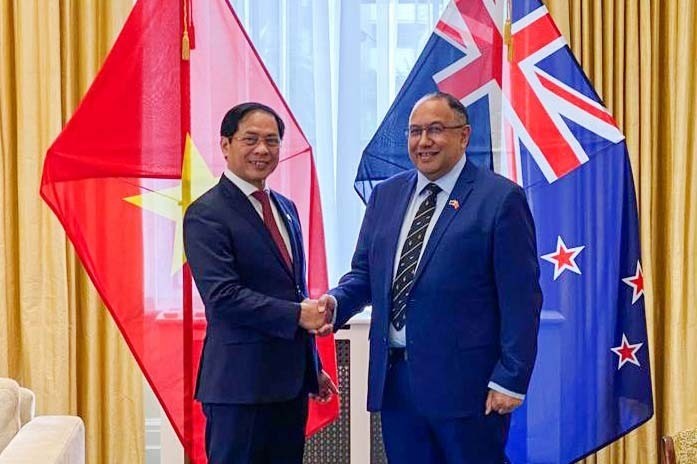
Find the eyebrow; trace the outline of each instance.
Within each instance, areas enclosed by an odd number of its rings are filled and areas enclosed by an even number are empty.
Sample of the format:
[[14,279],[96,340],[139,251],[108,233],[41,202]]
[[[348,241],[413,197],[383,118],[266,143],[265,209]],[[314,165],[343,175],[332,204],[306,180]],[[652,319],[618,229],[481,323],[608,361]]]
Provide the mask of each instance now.
[[432,121],[426,124],[416,124],[410,123],[409,126],[418,126],[420,127],[425,126],[429,126],[435,124],[445,124],[445,122],[440,120],[434,120],[436,121]]
[[280,139],[280,135],[276,132],[270,133],[266,135],[264,135],[258,132],[252,131],[246,131],[240,135],[250,135],[264,137],[279,137]]

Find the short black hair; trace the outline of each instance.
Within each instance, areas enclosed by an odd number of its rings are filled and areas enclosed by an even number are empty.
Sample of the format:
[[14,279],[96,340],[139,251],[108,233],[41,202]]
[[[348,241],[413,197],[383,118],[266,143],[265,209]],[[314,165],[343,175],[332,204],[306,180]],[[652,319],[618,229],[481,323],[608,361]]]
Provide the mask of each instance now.
[[223,137],[231,137],[237,132],[240,121],[249,113],[255,111],[261,111],[269,114],[275,118],[278,128],[279,136],[282,140],[285,130],[285,126],[279,115],[270,107],[261,103],[255,102],[247,102],[236,105],[225,114],[221,124],[220,135]]
[[450,94],[441,91],[437,91],[425,95],[420,99],[418,101],[415,107],[421,102],[435,99],[445,100],[450,108],[461,118],[463,119],[463,123],[469,125],[469,118],[468,113],[466,107],[462,103],[462,102]]

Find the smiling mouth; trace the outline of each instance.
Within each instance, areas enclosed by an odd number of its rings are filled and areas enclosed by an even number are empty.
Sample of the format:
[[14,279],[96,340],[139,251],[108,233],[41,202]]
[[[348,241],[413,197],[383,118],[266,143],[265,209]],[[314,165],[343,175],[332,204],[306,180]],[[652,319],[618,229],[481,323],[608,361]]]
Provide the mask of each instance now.
[[420,152],[418,153],[417,154],[417,158],[421,160],[426,161],[433,159],[440,152]]
[[265,161],[250,161],[250,164],[257,169],[265,169],[269,164],[269,162]]

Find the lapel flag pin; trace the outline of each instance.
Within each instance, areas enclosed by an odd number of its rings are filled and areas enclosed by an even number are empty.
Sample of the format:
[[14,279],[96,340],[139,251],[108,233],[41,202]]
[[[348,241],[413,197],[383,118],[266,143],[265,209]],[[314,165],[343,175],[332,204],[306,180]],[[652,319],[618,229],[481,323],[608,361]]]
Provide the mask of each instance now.
[[452,207],[456,210],[458,210],[460,205],[457,199],[453,199],[448,202],[448,205]]

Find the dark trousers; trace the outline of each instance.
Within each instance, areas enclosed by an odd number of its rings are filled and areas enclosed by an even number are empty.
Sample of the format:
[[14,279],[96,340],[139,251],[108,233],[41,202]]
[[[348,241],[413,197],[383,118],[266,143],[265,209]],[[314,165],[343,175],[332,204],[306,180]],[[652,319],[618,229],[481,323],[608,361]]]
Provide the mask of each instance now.
[[[387,377],[381,415],[383,439],[389,464],[501,464],[507,462],[504,451],[510,422],[510,415],[500,415],[494,412],[485,417],[482,403],[482,415],[458,418],[430,418],[419,413],[412,395],[408,375],[406,361],[400,357],[393,356]],[[432,380],[448,382],[447,372],[441,378]]]
[[260,404],[221,404],[203,403],[203,410],[206,417],[205,443],[208,462],[214,464],[301,464],[303,460],[305,426],[307,418],[307,409],[308,401],[307,394],[302,394],[298,397],[289,401]]

